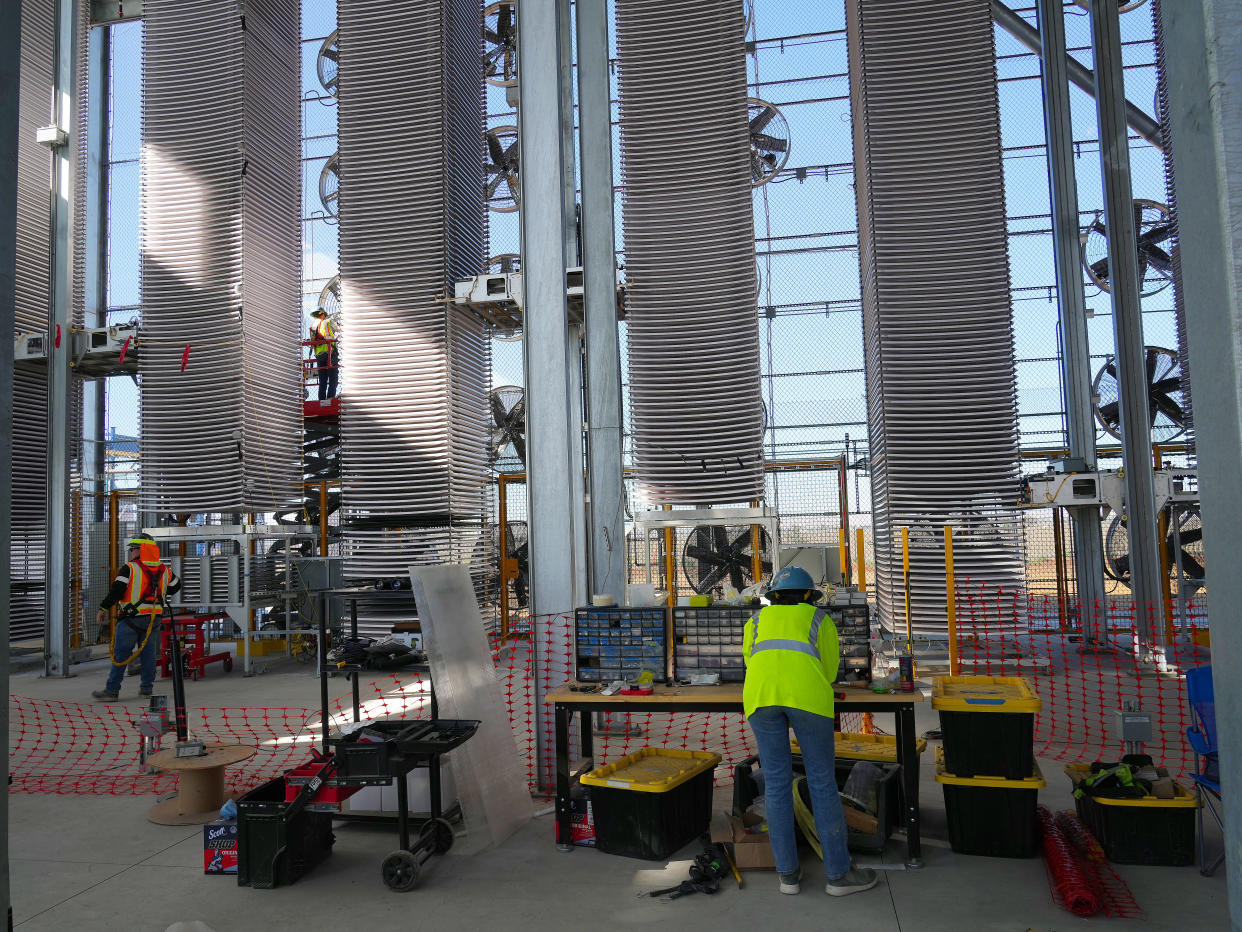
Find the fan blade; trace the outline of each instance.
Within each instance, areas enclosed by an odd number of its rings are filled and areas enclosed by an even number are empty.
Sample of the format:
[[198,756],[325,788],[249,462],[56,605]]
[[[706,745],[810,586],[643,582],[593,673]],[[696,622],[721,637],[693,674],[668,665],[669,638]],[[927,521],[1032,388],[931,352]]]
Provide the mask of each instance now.
[[1172,236],[1174,229],[1174,224],[1170,221],[1166,221],[1152,226],[1138,237],[1138,243],[1140,247],[1152,245],[1163,242]]
[[752,146],[761,150],[769,152],[785,152],[788,146],[788,141],[764,134],[752,134],[751,139]]
[[497,28],[499,32],[503,34],[512,31],[513,25],[513,7],[508,5],[501,5],[497,12]]
[[711,571],[700,577],[696,587],[692,581],[692,586],[696,592],[703,594],[709,591],[722,581],[730,572],[731,568],[729,564],[721,564],[713,567]]
[[498,32],[485,27],[483,33],[485,41],[497,45],[502,44],[502,39]]
[[1181,391],[1181,379],[1180,375],[1172,375],[1156,380],[1152,385],[1150,390],[1154,393],[1160,392],[1165,393]]
[[509,415],[509,411],[506,410],[503,400],[500,395],[494,393],[489,396],[489,400],[494,423],[496,427],[503,428]]
[[1167,276],[1171,275],[1172,271],[1172,260],[1168,253],[1156,246],[1152,245],[1147,247],[1140,252],[1145,258],[1146,264]]
[[[1178,539],[1183,545],[1201,542],[1203,533],[1202,528],[1192,528],[1178,535]],[[1172,539],[1172,534],[1169,538]]]
[[720,555],[708,545],[704,546],[688,542],[684,551],[684,556],[697,562],[713,566],[720,565],[723,561]]
[[518,167],[519,146],[519,142],[516,138],[504,151],[504,165],[508,170],[516,171]]
[[1152,417],[1153,424],[1157,410],[1165,415],[1170,421],[1180,427],[1185,428],[1185,410],[1166,394],[1153,395],[1151,399]]
[[526,445],[524,435],[512,437],[512,442],[518,457],[523,466],[526,467]]
[[1183,549],[1181,552],[1182,560],[1182,572],[1188,577],[1195,580],[1202,580],[1206,578],[1205,569],[1196,556]]
[[762,162],[752,150],[751,157],[751,176],[752,184],[761,181],[764,175]]
[[1102,281],[1108,281],[1109,273],[1109,267],[1108,258],[1104,257],[1091,265],[1090,268],[1093,275],[1098,279]]
[[489,132],[486,137],[488,153],[492,161],[498,169],[504,165],[506,153],[499,137],[493,133]]
[[320,53],[323,58],[339,64],[339,49],[334,46],[328,46],[327,48],[323,48]]
[[1088,229],[1088,232],[1097,232],[1102,235],[1107,237],[1107,230],[1098,214],[1095,219]]
[[778,112],[775,107],[768,105],[762,110],[749,120],[749,131],[753,134],[761,132],[771,121],[776,116]]
[[1098,411],[1102,419],[1111,425],[1118,426],[1119,402],[1111,402],[1106,404],[1099,406]]
[[501,184],[507,181],[506,176],[498,173],[494,175],[487,185],[485,191],[485,195],[486,199],[491,199],[496,196],[496,193]]

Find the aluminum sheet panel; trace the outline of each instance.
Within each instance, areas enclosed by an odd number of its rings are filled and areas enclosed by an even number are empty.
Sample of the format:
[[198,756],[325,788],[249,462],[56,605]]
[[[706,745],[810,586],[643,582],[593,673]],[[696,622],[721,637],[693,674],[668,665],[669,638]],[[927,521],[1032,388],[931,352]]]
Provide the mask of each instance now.
[[647,504],[733,505],[763,498],[762,422],[743,5],[728,0],[616,0],[615,15],[619,62],[620,158],[624,186],[623,217],[627,279],[629,393],[639,494]]
[[847,9],[872,486],[877,595],[882,626],[889,632],[905,633],[901,527],[911,528],[911,625],[915,634],[942,638],[946,632],[943,526],[954,525],[956,577],[1010,587],[1022,585],[1021,523],[1014,509],[1019,471],[1016,386],[993,29],[989,0],[847,0]]
[[150,0],[145,5],[141,258],[144,343],[140,359],[142,492],[144,508],[157,511],[255,511],[273,509],[298,497],[301,475],[300,261],[300,25],[298,4],[274,0]]

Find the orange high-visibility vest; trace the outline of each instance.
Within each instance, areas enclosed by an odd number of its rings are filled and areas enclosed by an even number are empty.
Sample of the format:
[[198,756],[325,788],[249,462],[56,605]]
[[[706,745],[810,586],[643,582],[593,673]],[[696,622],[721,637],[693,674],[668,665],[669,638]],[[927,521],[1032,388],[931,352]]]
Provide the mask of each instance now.
[[162,610],[162,604],[166,595],[172,572],[159,559],[158,545],[143,543],[141,547],[139,561],[127,562],[130,572],[128,586],[121,603],[133,606],[140,615],[158,615]]

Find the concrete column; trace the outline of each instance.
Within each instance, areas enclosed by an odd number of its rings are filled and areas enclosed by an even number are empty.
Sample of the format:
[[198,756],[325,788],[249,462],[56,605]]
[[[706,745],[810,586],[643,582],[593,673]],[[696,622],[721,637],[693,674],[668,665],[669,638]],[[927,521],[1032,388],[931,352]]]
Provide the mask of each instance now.
[[[1067,436],[1070,457],[1085,459],[1089,469],[1095,467],[1095,428],[1091,384],[1090,359],[1080,256],[1077,191],[1063,14],[1061,0],[1037,0],[1042,54],[1042,81],[1045,129],[1047,143],[1054,254],[1062,340],[1061,376],[1066,400]],[[1084,635],[1090,643],[1107,634],[1097,628],[1100,621],[1096,607],[1102,604],[1104,567],[1099,507],[1070,508],[1073,526],[1077,594],[1083,609]]]
[[1230,566],[1242,520],[1242,493],[1237,482],[1242,453],[1242,118],[1242,5],[1218,0],[1181,0],[1162,5],[1173,136],[1177,141],[1173,156],[1179,225],[1183,235],[1182,270],[1194,396],[1204,547],[1216,560],[1208,592],[1215,698],[1218,710],[1217,733],[1223,789],[1227,878],[1231,929],[1242,931],[1242,719],[1232,711],[1242,708],[1242,681],[1236,673],[1242,663],[1242,630],[1236,622],[1237,607],[1242,601],[1242,577]]

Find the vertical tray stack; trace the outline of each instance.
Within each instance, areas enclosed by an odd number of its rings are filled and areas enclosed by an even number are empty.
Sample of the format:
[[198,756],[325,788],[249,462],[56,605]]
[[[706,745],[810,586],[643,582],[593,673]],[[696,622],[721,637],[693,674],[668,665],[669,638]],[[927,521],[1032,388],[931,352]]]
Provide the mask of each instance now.
[[707,607],[680,607],[673,608],[674,664],[674,678],[688,677],[695,674],[719,673],[721,682],[744,682],[745,668],[742,650],[745,624],[757,609],[746,607],[717,606]]
[[666,675],[666,612],[664,608],[619,606],[601,607],[579,607],[575,612],[576,673],[579,682],[609,682],[615,680],[636,680],[645,672],[650,672],[656,680],[663,680]]
[[870,640],[870,612],[866,593],[853,590],[839,590],[833,597],[828,610],[838,631],[841,659],[838,680],[844,682],[862,682],[870,685],[872,677],[872,654]]

